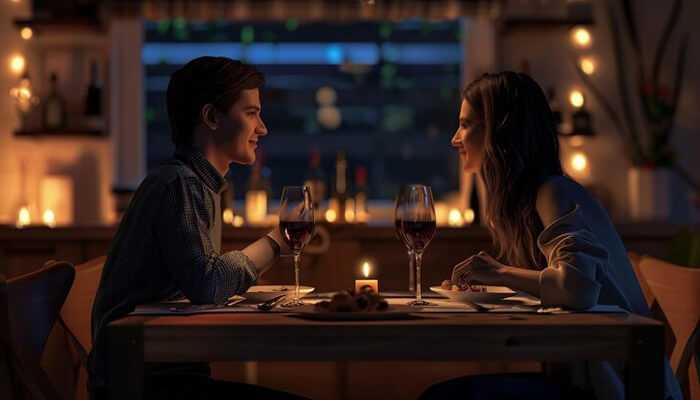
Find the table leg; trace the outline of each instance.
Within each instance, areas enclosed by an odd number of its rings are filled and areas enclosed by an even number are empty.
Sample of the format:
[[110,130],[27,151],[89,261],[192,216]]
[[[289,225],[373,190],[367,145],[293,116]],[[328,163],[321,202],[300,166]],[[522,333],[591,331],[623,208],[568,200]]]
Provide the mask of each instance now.
[[626,398],[631,399],[663,399],[664,391],[664,334],[663,326],[640,327],[632,337],[630,360],[628,360],[626,385]]
[[118,326],[109,327],[108,338],[108,389],[111,400],[139,400],[143,398],[144,372],[144,347],[142,330],[140,325]]

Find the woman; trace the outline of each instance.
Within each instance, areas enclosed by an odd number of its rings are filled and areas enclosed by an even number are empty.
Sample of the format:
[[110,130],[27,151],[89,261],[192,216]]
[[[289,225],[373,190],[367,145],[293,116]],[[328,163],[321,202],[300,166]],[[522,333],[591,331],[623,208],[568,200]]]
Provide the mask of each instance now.
[[[578,184],[563,174],[559,154],[558,141],[548,103],[539,85],[527,75],[512,72],[484,75],[467,86],[463,92],[458,128],[452,140],[452,146],[458,150],[466,172],[479,172],[485,184],[487,199],[486,216],[498,253],[496,259],[483,251],[454,266],[451,283],[462,286],[474,282],[490,285],[502,285],[540,297],[544,306],[558,306],[581,310],[600,304],[615,304],[635,314],[649,315],[649,311],[621,240],[604,209]],[[434,386],[425,393],[425,397],[464,396],[465,389],[478,398],[503,398],[511,394],[523,398],[534,395],[556,398],[562,395],[561,390],[537,375],[517,375],[464,378]],[[570,371],[574,383],[595,394],[598,399],[623,399],[624,392],[619,369],[606,362],[590,362],[585,365],[572,367]],[[677,383],[667,365],[666,382],[666,398],[681,399]]]

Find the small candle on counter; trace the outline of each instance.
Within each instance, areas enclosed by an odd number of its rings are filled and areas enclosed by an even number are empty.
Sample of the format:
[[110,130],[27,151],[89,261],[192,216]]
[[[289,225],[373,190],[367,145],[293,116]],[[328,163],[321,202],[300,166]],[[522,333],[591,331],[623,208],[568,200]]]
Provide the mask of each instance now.
[[355,281],[355,291],[356,293],[360,292],[363,287],[369,286],[373,289],[375,293],[379,293],[379,287],[377,279],[366,279],[370,277],[371,267],[369,262],[365,261],[362,266],[362,271],[365,279],[359,279]]

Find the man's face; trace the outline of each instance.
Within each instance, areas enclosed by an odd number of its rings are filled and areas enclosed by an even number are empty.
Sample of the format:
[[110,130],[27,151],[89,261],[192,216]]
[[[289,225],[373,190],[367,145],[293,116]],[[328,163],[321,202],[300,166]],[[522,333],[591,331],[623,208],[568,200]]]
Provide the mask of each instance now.
[[219,147],[228,157],[231,161],[240,164],[254,164],[256,157],[256,152],[259,137],[267,135],[268,131],[261,117],[260,93],[258,89],[242,90],[239,98],[226,113],[221,114],[216,133],[216,140]]

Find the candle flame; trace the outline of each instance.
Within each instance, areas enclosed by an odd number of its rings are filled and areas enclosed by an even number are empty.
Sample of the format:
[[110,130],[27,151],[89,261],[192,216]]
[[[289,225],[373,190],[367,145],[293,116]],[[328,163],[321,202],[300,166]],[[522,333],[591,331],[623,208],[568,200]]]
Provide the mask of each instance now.
[[363,274],[365,278],[367,278],[369,277],[371,268],[369,262],[367,262],[365,261],[362,266]]
[[469,208],[464,211],[464,217],[465,223],[470,224],[471,224],[474,222],[475,218],[475,213],[473,209]]
[[337,214],[335,210],[331,209],[328,209],[325,213],[325,217],[327,221],[331,223],[335,222],[337,218]]
[[449,211],[448,218],[448,225],[454,227],[459,227],[463,225],[464,223],[461,212],[458,209],[454,208]]
[[232,210],[228,208],[226,208],[223,213],[222,219],[223,217],[223,222],[227,224],[232,224],[234,220],[234,215]]
[[17,228],[22,228],[25,226],[29,225],[31,222],[31,218],[30,213],[27,207],[22,207],[19,212],[18,215],[18,219],[16,223]]
[[239,215],[235,215],[234,217],[233,215],[232,223],[234,227],[240,227],[244,225],[244,221],[243,217]]
[[56,222],[55,213],[50,209],[46,209],[43,214],[42,216],[42,220],[44,224],[52,228],[56,226]]

